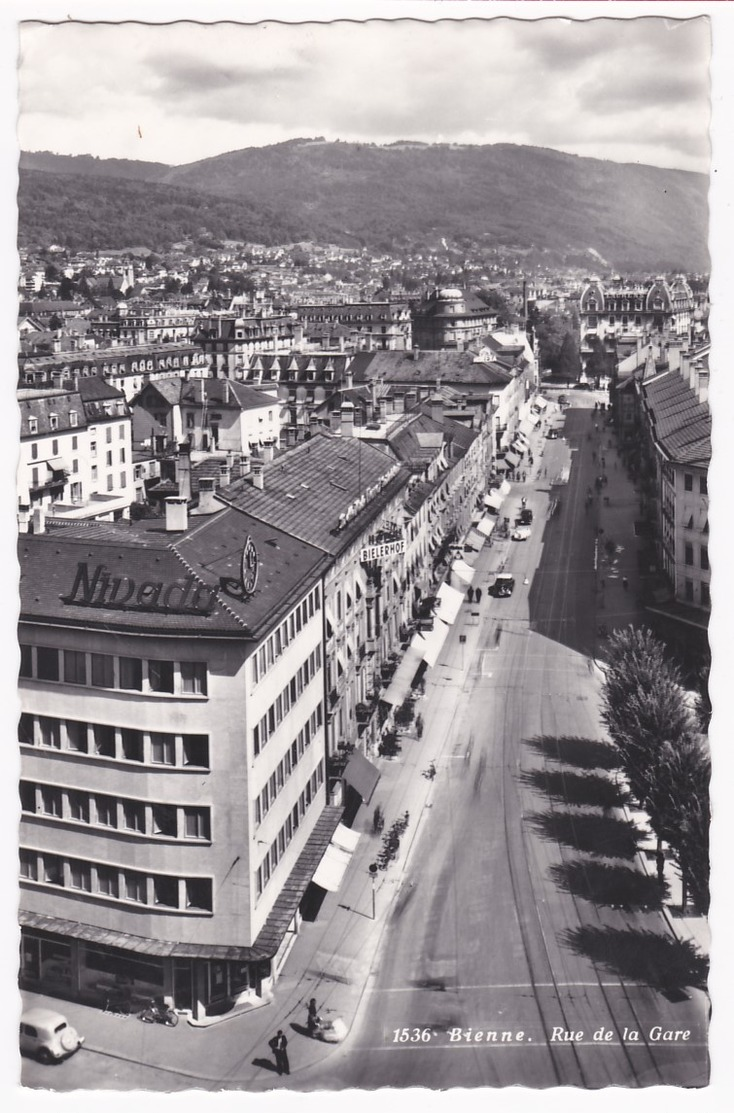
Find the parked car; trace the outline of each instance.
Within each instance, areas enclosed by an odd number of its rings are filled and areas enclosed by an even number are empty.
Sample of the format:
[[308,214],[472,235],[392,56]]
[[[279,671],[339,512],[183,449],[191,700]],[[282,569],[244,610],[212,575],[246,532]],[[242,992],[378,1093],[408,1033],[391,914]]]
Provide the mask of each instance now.
[[508,573],[497,573],[494,584],[489,589],[489,593],[495,597],[508,597],[512,595],[515,584],[515,580],[513,576]]
[[560,394],[558,398],[558,402],[560,406],[566,406],[569,404],[569,400],[567,394]]
[[519,526],[512,531],[511,538],[515,541],[527,541],[531,535],[531,529],[527,526]]
[[516,520],[516,524],[521,525],[530,525],[533,520],[533,511],[529,508],[522,508]]
[[547,436],[547,439],[558,439],[560,435],[558,430],[552,427],[548,429],[546,436]]
[[50,1009],[39,1007],[32,1007],[22,1013],[20,1024],[20,1048],[21,1054],[33,1055],[44,1063],[56,1063],[76,1052],[84,1044],[84,1037],[79,1036],[75,1029],[69,1025],[65,1017],[60,1013]]

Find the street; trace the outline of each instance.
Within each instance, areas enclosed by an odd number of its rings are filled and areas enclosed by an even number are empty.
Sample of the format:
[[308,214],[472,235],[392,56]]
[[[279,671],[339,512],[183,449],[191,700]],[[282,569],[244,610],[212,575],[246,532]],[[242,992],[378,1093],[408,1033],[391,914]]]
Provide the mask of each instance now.
[[[566,418],[574,459],[566,486],[551,488],[541,480],[527,497],[536,519],[529,541],[496,543],[481,559],[491,567],[504,560],[518,582],[512,598],[481,601],[481,641],[461,700],[462,715],[451,724],[437,760],[439,770],[431,807],[392,914],[358,1024],[346,1046],[309,1077],[309,1086],[503,1086],[704,1084],[707,1076],[706,1001],[702,991],[677,992],[689,977],[690,953],[673,939],[663,919],[656,882],[634,871],[635,838],[621,811],[598,718],[599,673],[586,654],[594,643],[593,519],[583,509],[591,461],[584,464],[588,410],[571,409]],[[551,477],[563,471],[567,461],[564,442],[548,441],[542,465]],[[422,712],[429,723],[440,713],[441,687],[437,687]],[[454,647],[436,668],[447,685],[452,679]],[[550,520],[545,516],[556,497],[562,504]],[[478,608],[465,605],[464,622]]]
[[[610,470],[616,469],[606,432],[594,430],[593,397],[582,397],[551,421],[565,436],[535,448],[533,476],[514,486],[501,511],[513,520],[524,496],[534,513],[531,535],[526,542],[495,538],[480,554],[475,582],[483,598],[471,604],[467,598],[419,705],[426,727],[422,741],[405,738],[399,761],[384,764],[379,792],[390,817],[411,808],[411,823],[400,860],[379,875],[376,919],[367,872],[352,869],[339,893],[329,894],[318,925],[306,923],[281,980],[266,1023],[288,1028],[297,1065],[289,1086],[301,1090],[422,1086],[433,1088],[567,1085],[588,1088],[608,1086],[705,1085],[708,1075],[707,1010],[701,961],[692,947],[674,937],[659,882],[640,867],[636,833],[625,812],[599,717],[602,673],[594,658],[599,654],[598,607],[611,630],[635,619],[635,598],[621,589],[622,572],[632,573],[634,545],[622,543],[609,568],[593,567],[600,523],[616,513],[619,541],[623,521],[631,534],[636,497],[618,470],[613,507],[607,511],[600,497],[589,506],[587,493],[596,473],[595,456],[603,437]],[[60,1089],[203,1088],[261,1091],[278,1084],[265,1056],[258,1013],[199,1032],[182,1024],[174,1032],[101,1015],[98,1034],[83,1027],[93,1010],[82,1012],[80,1030],[88,1031],[88,1049],[50,1071],[31,1060],[23,1060],[23,1084]],[[311,995],[318,995],[319,1007],[339,1011],[345,994],[353,994],[356,1016],[343,1046],[315,1044],[298,1025]],[[486,589],[500,569],[516,577],[514,594],[508,598],[490,598]],[[366,865],[378,844],[368,833],[368,815],[358,815]],[[434,761],[438,772],[433,781],[419,773]],[[120,1032],[120,1054],[111,1033]]]

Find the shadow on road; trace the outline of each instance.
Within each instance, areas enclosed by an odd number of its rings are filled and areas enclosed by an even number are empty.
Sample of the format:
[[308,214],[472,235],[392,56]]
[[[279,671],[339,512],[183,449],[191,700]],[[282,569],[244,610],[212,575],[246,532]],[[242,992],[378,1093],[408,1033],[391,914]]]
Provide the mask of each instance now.
[[606,808],[619,807],[625,803],[629,794],[618,786],[605,775],[593,774],[581,775],[573,772],[532,770],[521,773],[521,779],[524,784],[551,797],[563,800],[570,805],[590,806]]
[[587,769],[612,769],[620,765],[618,753],[610,744],[579,736],[563,736],[541,735],[525,741],[526,743],[550,760]]
[[279,1073],[276,1066],[273,1061],[263,1058],[257,1058],[252,1061],[252,1065],[264,1069],[268,1070],[274,1073]]
[[535,813],[527,817],[541,838],[562,843],[575,849],[600,856],[631,860],[636,853],[639,834],[631,822],[605,816],[555,810],[543,813]]
[[583,926],[563,932],[562,942],[576,953],[584,955],[613,974],[647,984],[658,990],[668,992],[686,986],[705,989],[708,971],[708,960],[690,943],[677,940],[670,936],[647,930],[606,928]]
[[596,904],[629,910],[657,910],[661,908],[667,892],[655,878],[623,866],[597,862],[577,861],[551,866],[550,874],[557,886],[567,892]]

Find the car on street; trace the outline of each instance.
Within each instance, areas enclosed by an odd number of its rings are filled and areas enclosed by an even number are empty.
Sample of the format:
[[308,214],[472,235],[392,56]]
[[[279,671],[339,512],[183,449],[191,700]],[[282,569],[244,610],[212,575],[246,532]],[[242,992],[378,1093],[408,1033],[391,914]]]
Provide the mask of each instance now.
[[546,435],[548,439],[558,439],[560,434],[556,428],[549,428]]
[[559,406],[567,406],[569,403],[568,395],[564,394],[560,394],[558,400]]
[[515,579],[510,573],[497,573],[494,584],[489,589],[489,593],[495,597],[508,597],[512,595],[515,584]]
[[41,1007],[32,1007],[23,1011],[20,1022],[20,1053],[34,1056],[40,1061],[46,1063],[57,1063],[76,1052],[83,1045],[84,1040],[59,1012]]
[[512,541],[527,541],[531,535],[531,530],[529,526],[519,526],[514,529],[511,534]]
[[529,508],[522,508],[516,520],[516,525],[530,525],[533,520],[533,511]]

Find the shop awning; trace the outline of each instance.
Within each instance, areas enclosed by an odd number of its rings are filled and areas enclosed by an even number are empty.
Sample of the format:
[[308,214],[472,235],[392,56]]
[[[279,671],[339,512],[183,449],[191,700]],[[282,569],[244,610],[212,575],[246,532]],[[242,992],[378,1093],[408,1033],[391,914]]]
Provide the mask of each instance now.
[[520,424],[518,434],[527,440],[535,425],[532,415],[525,418]]
[[509,450],[505,455],[505,462],[509,467],[513,468],[517,467],[520,462],[520,456],[515,453]]
[[459,591],[445,583],[440,585],[437,593],[438,601],[438,606],[435,612],[436,618],[450,625],[455,621],[459,613],[464,597],[462,591]]
[[472,584],[475,574],[475,569],[461,559],[455,561],[451,567],[451,571],[457,575],[466,585]]
[[371,762],[359,751],[355,750],[351,755],[344,770],[343,777],[346,782],[351,785],[362,798],[364,803],[368,803],[380,778],[380,773],[376,766]]
[[439,620],[436,620],[433,630],[426,632],[425,643],[423,649],[423,656],[426,663],[429,667],[435,666],[449,632],[450,627]]
[[403,656],[387,690],[380,698],[384,701],[395,706],[403,702],[411,689],[411,685],[422,658],[422,653],[411,644]]
[[471,529],[467,536],[464,543],[465,551],[467,546],[476,552],[480,551],[484,544],[486,538],[476,529]]
[[540,396],[537,396],[533,401],[532,406],[540,411],[544,411],[548,405],[547,400]]
[[527,450],[527,446],[524,442],[519,439],[516,439],[511,447],[512,452],[520,455],[524,455]]
[[499,489],[500,493],[504,498],[510,493],[511,489],[510,483],[506,480],[502,480]]
[[495,525],[495,521],[486,516],[476,525],[477,531],[487,537],[489,537],[493,530]]
[[503,496],[499,490],[495,489],[490,491],[485,495],[483,500],[484,506],[499,511],[503,502]]
[[327,848],[312,878],[313,883],[330,892],[338,891],[352,858],[353,851],[346,850],[336,844],[332,841]]

